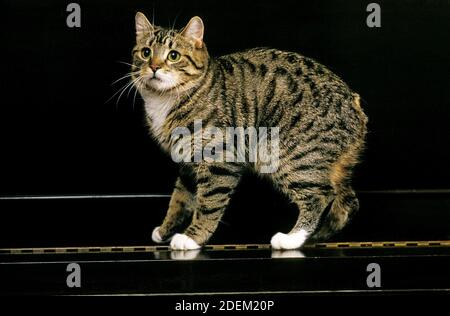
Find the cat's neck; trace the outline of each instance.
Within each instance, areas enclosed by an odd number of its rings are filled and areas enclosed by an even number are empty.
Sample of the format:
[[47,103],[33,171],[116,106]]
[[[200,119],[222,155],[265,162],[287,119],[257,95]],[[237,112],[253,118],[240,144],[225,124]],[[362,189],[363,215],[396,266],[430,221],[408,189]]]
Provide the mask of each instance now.
[[163,94],[156,92],[152,92],[144,99],[145,103],[145,108],[147,115],[149,119],[149,124],[152,132],[156,139],[160,139],[162,135],[163,129],[164,124],[168,113],[176,104],[178,97],[172,94]]
[[[166,122],[167,116],[173,108],[186,103],[186,101],[190,101],[193,96],[197,93],[200,88],[207,88],[203,86],[204,82],[209,80],[215,75],[212,71],[208,71],[192,85],[187,85],[186,90],[176,89],[163,93],[156,91],[147,90],[144,94],[141,94],[144,100],[146,113],[148,118],[149,126],[153,135],[159,143],[165,147],[167,140],[167,132],[164,128]],[[212,65],[211,61],[208,66]],[[210,70],[209,66],[208,70]]]

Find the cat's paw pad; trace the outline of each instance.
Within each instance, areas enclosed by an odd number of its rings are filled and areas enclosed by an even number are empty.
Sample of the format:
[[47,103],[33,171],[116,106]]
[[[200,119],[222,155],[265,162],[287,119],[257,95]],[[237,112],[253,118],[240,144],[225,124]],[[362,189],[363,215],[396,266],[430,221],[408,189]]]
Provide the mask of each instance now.
[[160,227],[159,226],[155,228],[152,233],[152,240],[156,243],[163,243],[167,242],[171,240],[171,238],[166,239],[162,239],[162,238],[159,231]]
[[176,250],[190,250],[199,249],[202,247],[196,243],[193,239],[184,234],[175,234],[172,239],[171,243],[170,244],[171,249]]
[[306,240],[309,234],[304,230],[303,229],[298,232],[289,234],[279,233],[275,234],[272,238],[271,240],[271,244],[273,249],[295,249],[301,247]]

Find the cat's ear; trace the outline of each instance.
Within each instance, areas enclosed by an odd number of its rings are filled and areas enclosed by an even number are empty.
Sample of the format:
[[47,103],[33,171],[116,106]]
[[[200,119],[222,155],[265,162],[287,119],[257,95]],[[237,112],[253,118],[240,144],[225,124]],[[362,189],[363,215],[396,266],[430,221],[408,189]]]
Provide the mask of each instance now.
[[143,13],[139,12],[137,12],[135,17],[136,35],[137,39],[139,39],[144,35],[147,33],[153,33],[154,29],[153,25],[151,24]]
[[191,19],[187,25],[185,26],[181,32],[181,36],[182,35],[189,38],[194,40],[196,48],[202,48],[203,46],[204,25],[202,20],[200,17],[196,16],[192,18]]

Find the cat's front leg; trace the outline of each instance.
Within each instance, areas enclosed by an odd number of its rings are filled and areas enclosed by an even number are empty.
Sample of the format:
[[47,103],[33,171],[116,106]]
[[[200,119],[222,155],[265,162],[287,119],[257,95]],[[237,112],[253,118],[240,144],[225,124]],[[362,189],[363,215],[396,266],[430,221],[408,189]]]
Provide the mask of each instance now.
[[176,232],[183,231],[192,219],[192,215],[196,207],[195,193],[188,189],[189,186],[183,181],[183,177],[179,177],[176,182],[174,190],[172,194],[167,213],[162,224],[154,229],[152,235],[152,240],[157,243],[161,243],[168,242]]
[[197,195],[196,193],[197,208],[194,213],[192,222],[183,234],[176,234],[172,239],[171,244],[171,248],[177,250],[182,250],[197,249],[207,242],[215,231],[234,191],[240,179],[241,175],[238,164],[226,163],[219,163],[209,164],[205,163],[198,167],[197,176]]

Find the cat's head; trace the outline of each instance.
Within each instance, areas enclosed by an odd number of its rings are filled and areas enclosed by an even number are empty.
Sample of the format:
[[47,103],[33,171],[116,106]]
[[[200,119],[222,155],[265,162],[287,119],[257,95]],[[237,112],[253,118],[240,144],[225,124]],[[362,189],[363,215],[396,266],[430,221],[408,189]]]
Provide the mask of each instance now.
[[193,87],[196,83],[205,73],[209,60],[209,56],[205,45],[203,41],[204,27],[202,20],[198,17],[193,17],[185,27],[180,30],[168,29],[152,25],[142,13],[138,12],[135,17],[136,31],[136,45],[132,51],[133,61],[133,79],[138,90],[142,92],[149,91],[163,92],[172,91],[179,93]]

